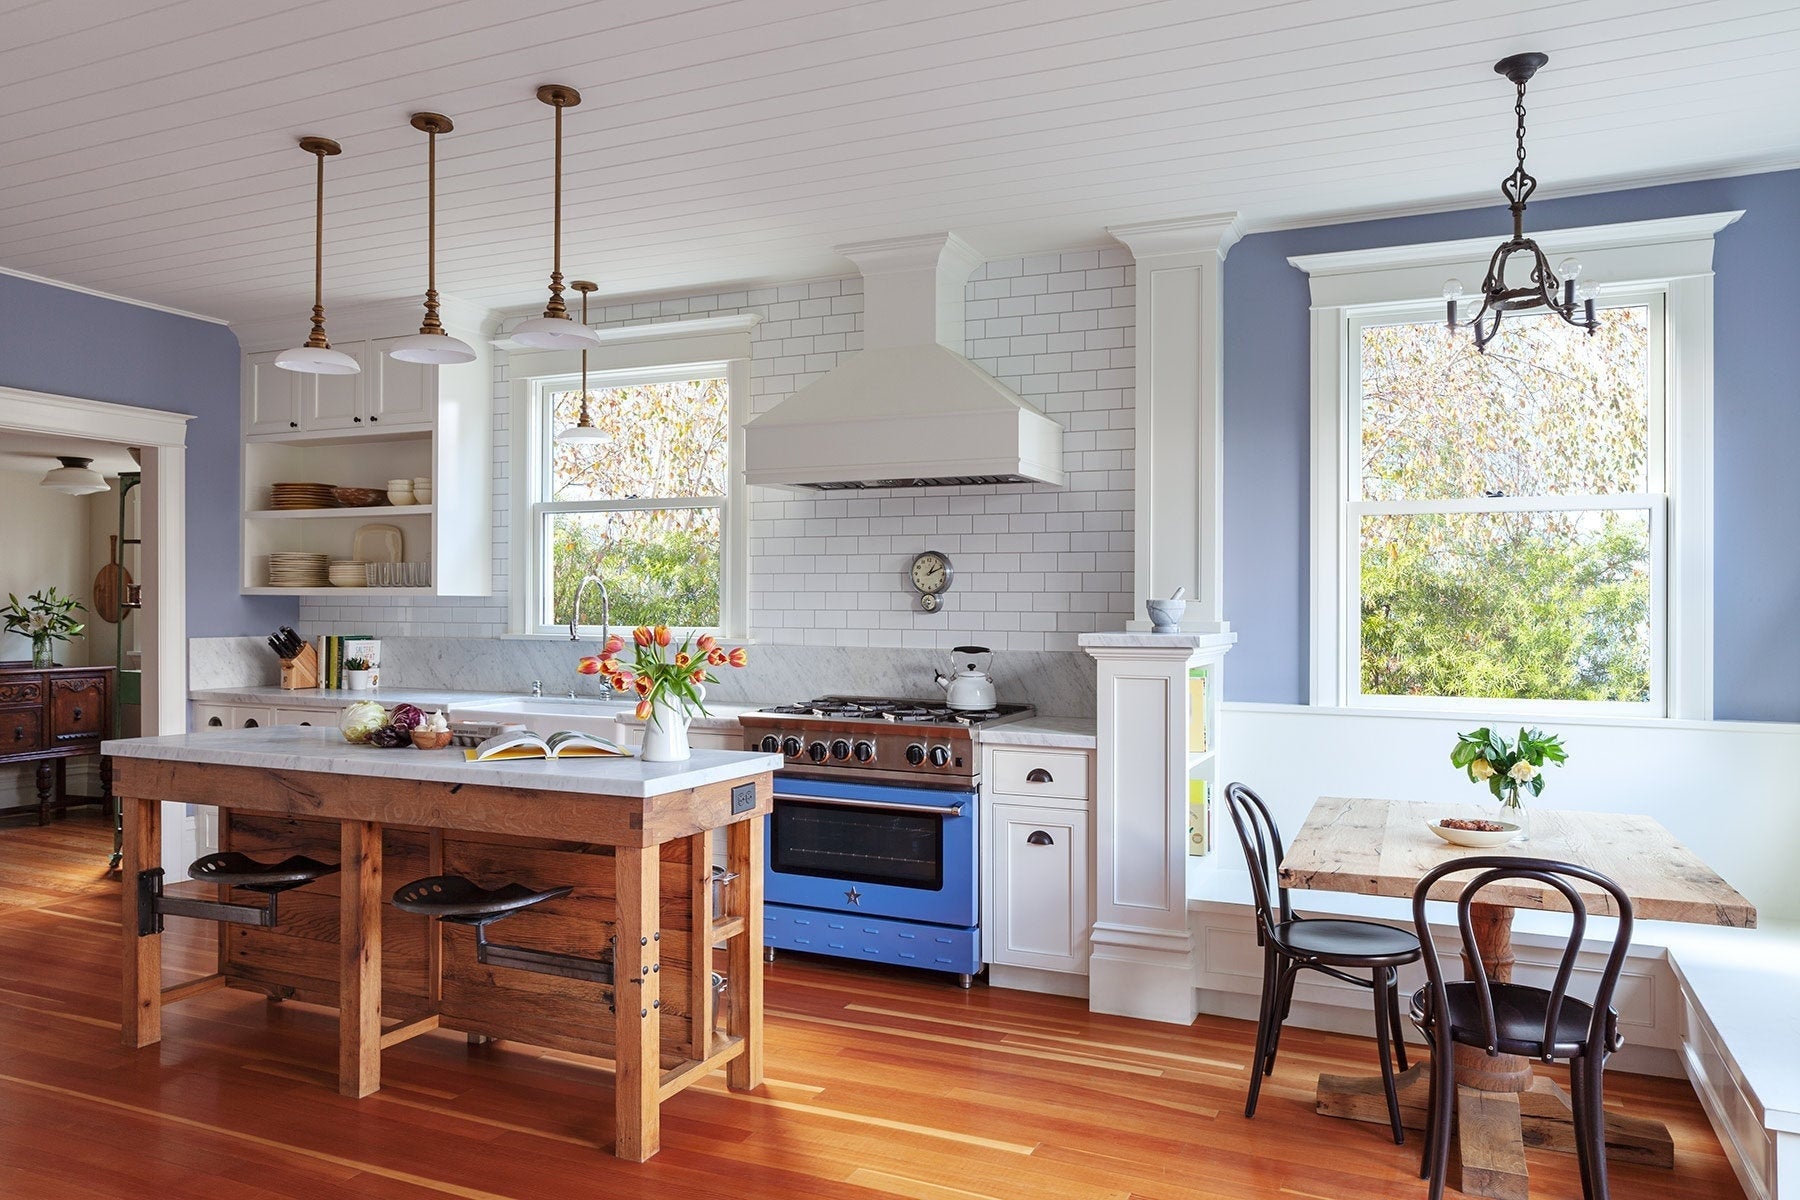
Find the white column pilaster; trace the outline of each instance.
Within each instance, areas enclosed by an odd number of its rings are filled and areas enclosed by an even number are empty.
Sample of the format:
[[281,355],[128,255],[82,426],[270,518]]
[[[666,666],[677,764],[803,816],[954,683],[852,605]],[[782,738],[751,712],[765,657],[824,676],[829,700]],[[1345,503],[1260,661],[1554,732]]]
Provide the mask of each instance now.
[[[1136,600],[1168,597],[1181,585],[1189,590],[1183,631],[1220,633],[1226,629],[1222,596],[1222,267],[1228,249],[1241,236],[1236,213],[1110,227],[1108,232],[1131,250],[1136,260],[1135,494],[1134,592]],[[1134,610],[1130,629],[1148,629],[1141,610]]]
[[1194,950],[1187,909],[1187,802],[1189,770],[1189,667],[1205,665],[1216,669],[1236,638],[1230,634],[1208,635],[1125,633],[1083,635],[1081,646],[1097,660],[1097,747],[1095,817],[1095,920],[1090,937],[1089,1006],[1092,1011],[1186,1024],[1198,1014]]

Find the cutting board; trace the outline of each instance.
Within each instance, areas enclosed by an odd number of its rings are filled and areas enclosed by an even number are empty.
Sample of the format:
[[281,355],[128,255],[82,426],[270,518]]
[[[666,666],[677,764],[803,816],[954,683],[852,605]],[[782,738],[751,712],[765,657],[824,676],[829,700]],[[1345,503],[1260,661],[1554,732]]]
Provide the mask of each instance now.
[[132,577],[119,560],[117,534],[109,537],[111,561],[100,569],[95,579],[93,590],[93,612],[107,623],[119,624],[124,612],[123,602],[133,583]]

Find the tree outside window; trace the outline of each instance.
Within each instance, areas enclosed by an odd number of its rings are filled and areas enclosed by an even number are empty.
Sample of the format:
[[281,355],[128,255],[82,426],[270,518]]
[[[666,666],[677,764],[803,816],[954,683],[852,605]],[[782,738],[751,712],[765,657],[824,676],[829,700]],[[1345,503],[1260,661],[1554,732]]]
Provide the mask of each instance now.
[[[662,371],[590,381],[589,406],[593,421],[610,439],[603,443],[554,441],[553,432],[577,422],[581,392],[562,380],[544,388],[546,456],[536,511],[546,573],[544,624],[567,624],[573,615],[575,590],[584,575],[597,575],[607,584],[613,624],[716,627],[720,624],[721,528],[727,486],[728,418],[727,385],[723,374],[692,377]],[[584,622],[598,624],[598,598],[587,597]]]
[[1448,337],[1440,319],[1364,319],[1353,325],[1350,349],[1360,370],[1359,437],[1352,444],[1348,531],[1359,570],[1360,693],[1367,696],[1647,703],[1652,699],[1664,625],[1659,610],[1663,503],[1659,305],[1639,302],[1602,309],[1601,328],[1590,339],[1550,316],[1509,317],[1484,356],[1467,336]]

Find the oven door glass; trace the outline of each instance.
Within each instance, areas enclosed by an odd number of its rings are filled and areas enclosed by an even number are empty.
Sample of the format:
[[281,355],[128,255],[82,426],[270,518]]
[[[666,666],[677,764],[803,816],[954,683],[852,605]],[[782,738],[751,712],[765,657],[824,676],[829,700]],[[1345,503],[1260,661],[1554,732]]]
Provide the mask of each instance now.
[[920,889],[938,890],[943,884],[943,817],[935,814],[841,805],[826,801],[784,799],[773,807],[772,866],[777,871],[789,874]]

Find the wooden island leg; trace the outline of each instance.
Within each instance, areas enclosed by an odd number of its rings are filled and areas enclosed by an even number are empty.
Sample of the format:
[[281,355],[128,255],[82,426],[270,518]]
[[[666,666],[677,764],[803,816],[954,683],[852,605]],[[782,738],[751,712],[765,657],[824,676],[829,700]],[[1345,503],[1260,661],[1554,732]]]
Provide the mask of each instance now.
[[161,1040],[161,934],[139,937],[139,873],[161,867],[161,802],[124,797],[121,802],[123,868],[121,893],[122,985],[121,1035],[124,1046],[138,1049]]
[[360,1099],[380,1089],[382,933],[382,827],[376,823],[346,820],[340,826],[340,917],[339,1094]]
[[727,826],[728,870],[738,877],[729,885],[745,918],[744,933],[729,943],[728,1035],[743,1038],[744,1052],[727,1065],[728,1088],[744,1092],[760,1086],[763,1080],[763,944],[764,818],[759,816]]
[[659,1084],[660,1080],[660,847],[619,846],[616,851],[617,929],[618,943],[615,958],[616,1048],[615,1155],[628,1161],[645,1162],[660,1150]]

